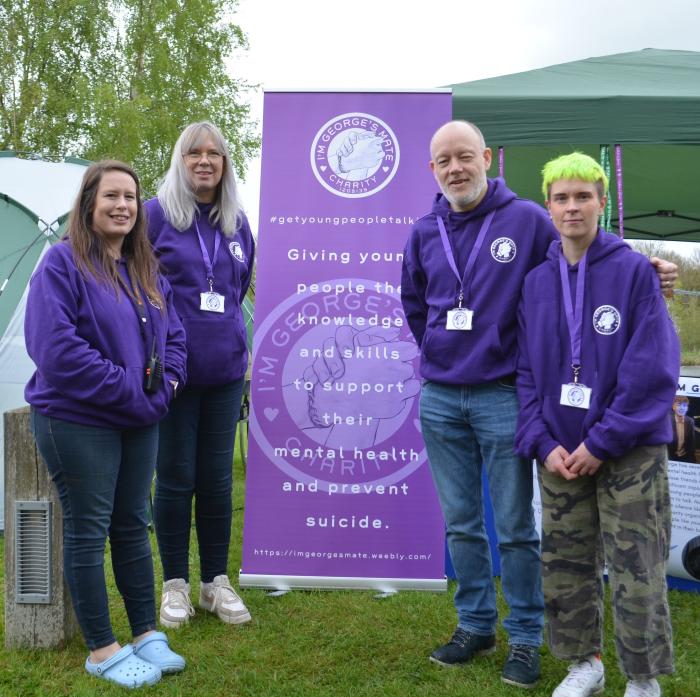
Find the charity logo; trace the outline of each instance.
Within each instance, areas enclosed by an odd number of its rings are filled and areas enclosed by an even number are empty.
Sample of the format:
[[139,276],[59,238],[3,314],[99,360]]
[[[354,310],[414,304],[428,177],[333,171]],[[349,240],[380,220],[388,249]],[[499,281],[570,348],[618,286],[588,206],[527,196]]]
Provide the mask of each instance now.
[[221,303],[218,295],[212,293],[208,293],[205,301],[207,308],[214,311],[219,310]]
[[229,245],[229,250],[232,256],[239,262],[244,263],[245,259],[241,245],[236,241],[232,241]]
[[347,198],[361,198],[373,195],[386,187],[393,178],[398,168],[400,151],[398,142],[391,128],[382,120],[372,115],[359,112],[352,112],[336,116],[328,121],[318,130],[311,145],[310,156],[312,170],[320,184],[335,195]]
[[491,244],[491,254],[494,260],[501,263],[507,263],[512,261],[516,257],[517,249],[515,242],[511,239],[506,237],[500,237]]
[[285,298],[256,328],[256,350],[251,387],[251,430],[259,447],[276,467],[297,481],[317,481],[320,489],[351,483],[395,484],[424,464],[426,457],[412,413],[412,406],[421,389],[415,363],[419,350],[404,324],[400,301],[396,296],[368,290],[372,281],[365,279],[332,279],[320,287],[365,284],[364,293],[305,292]]
[[574,386],[569,389],[567,393],[567,399],[569,403],[573,406],[578,406],[582,404],[584,400],[584,395],[582,390],[580,387]]
[[601,305],[593,312],[593,324],[595,331],[602,335],[611,335],[617,332],[621,323],[621,317],[619,311],[614,307],[610,305]]
[[466,312],[462,311],[455,311],[453,315],[452,321],[454,326],[461,329],[467,327],[468,323],[468,317]]

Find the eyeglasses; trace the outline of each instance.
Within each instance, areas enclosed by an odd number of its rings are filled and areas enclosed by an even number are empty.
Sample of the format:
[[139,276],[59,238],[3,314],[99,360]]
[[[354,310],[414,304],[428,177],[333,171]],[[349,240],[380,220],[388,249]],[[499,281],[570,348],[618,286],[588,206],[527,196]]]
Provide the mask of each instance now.
[[211,162],[219,162],[223,159],[224,155],[217,151],[206,151],[192,150],[192,151],[185,153],[183,157],[190,162],[197,162],[205,158]]

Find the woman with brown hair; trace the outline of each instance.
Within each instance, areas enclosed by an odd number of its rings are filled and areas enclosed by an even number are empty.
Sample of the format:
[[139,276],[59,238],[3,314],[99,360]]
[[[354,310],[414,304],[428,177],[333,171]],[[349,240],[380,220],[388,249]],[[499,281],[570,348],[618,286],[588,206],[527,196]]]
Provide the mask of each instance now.
[[[37,367],[25,390],[37,444],[58,492],[63,512],[64,572],[78,620],[90,652],[85,665],[89,673],[131,688],[158,682],[162,673],[182,671],[186,661],[169,649],[165,635],[156,631],[153,565],[147,530],[147,503],[156,460],[159,421],[165,414],[173,394],[173,383],[184,381],[186,356],[184,330],[173,308],[171,288],[160,275],[148,241],[138,179],[131,167],[117,161],[102,161],[88,167],[69,219],[67,237],[47,251],[30,282],[25,324],[27,350]],[[103,565],[106,539],[110,539],[112,565],[117,587],[123,598],[134,641],[122,648],[112,631]]]

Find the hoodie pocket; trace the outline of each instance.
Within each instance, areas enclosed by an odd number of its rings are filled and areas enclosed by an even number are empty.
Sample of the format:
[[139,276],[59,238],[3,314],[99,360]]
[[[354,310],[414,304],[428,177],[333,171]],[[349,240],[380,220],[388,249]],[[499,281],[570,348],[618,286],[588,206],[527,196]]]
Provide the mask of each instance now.
[[187,337],[187,380],[189,384],[214,385],[230,382],[244,374],[247,363],[247,350],[244,327],[239,317],[226,318],[219,321],[205,317],[201,318],[182,318]]

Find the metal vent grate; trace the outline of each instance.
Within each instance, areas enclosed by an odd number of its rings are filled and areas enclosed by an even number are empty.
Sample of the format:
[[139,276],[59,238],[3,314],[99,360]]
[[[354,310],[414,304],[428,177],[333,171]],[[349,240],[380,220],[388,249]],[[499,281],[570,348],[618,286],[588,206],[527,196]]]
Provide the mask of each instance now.
[[51,509],[52,503],[48,501],[17,501],[15,511],[15,548],[16,578],[15,599],[17,603],[50,603],[51,595]]

